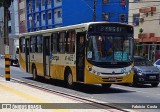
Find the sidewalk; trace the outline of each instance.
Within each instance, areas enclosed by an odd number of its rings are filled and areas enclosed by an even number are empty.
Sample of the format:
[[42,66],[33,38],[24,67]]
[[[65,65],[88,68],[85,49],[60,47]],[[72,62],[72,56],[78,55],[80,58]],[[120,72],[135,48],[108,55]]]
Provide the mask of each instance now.
[[[71,103],[75,104],[76,103],[80,104],[81,102],[58,95],[56,95],[52,93],[45,92],[45,91],[34,88],[18,83],[11,81],[5,81],[5,78],[0,77],[0,112],[106,112],[110,111],[114,112],[118,112],[117,110],[111,109],[106,110],[102,109],[64,109],[58,109],[57,107],[57,103],[65,103],[70,105]],[[50,109],[45,108],[44,110],[44,105],[42,110],[42,106],[38,104],[41,103],[52,103],[50,107],[53,107]],[[26,103],[37,103],[37,105],[29,105]],[[49,104],[45,104],[47,108]],[[13,109],[5,109],[11,107]],[[17,104],[18,102],[20,104]],[[7,102],[7,106],[6,104]],[[16,104],[14,104],[15,102]],[[55,103],[55,107],[54,105]],[[86,105],[85,103],[84,105]]]

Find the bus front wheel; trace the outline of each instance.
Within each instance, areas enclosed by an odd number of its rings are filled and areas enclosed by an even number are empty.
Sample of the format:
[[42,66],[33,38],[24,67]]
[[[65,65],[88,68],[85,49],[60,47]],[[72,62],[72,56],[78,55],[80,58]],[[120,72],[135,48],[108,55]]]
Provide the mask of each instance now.
[[74,84],[73,81],[73,77],[71,71],[68,71],[67,74],[66,81],[68,89],[69,88],[73,88]]
[[102,84],[102,88],[105,88],[106,89],[111,87],[111,84]]

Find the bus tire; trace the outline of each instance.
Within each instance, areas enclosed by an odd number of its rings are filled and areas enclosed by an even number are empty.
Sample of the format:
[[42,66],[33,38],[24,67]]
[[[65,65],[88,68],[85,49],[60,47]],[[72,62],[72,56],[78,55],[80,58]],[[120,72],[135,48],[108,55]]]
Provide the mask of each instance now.
[[73,80],[72,72],[69,70],[67,70],[66,75],[66,83],[68,88],[73,88],[74,85]]
[[34,80],[37,80],[38,79],[36,67],[34,65],[32,68],[32,75]]
[[160,84],[157,82],[153,83],[151,83],[152,88],[153,87],[156,87]]
[[111,84],[102,84],[102,88],[107,89],[111,87]]

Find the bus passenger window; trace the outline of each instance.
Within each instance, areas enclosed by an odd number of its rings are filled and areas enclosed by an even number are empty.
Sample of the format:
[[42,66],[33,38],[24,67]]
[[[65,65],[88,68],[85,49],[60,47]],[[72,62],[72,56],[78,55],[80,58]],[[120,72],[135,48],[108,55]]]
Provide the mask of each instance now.
[[42,53],[42,36],[38,35],[40,36],[37,36],[37,51],[38,53]]
[[51,39],[51,51],[54,53],[58,52],[57,51],[57,36],[58,38],[57,32],[56,34],[52,34]]
[[68,43],[68,49],[69,53],[74,53],[75,51],[75,31],[71,31],[73,32],[69,32]]
[[31,50],[30,48],[31,52],[31,53],[35,53],[36,49],[36,37],[31,37]]
[[66,49],[64,49],[67,54],[69,51],[69,45],[70,39],[69,38],[69,34],[67,33],[64,39],[64,48]]
[[60,53],[63,53],[64,51],[64,41],[65,33],[60,33],[59,44],[59,49],[58,49]]

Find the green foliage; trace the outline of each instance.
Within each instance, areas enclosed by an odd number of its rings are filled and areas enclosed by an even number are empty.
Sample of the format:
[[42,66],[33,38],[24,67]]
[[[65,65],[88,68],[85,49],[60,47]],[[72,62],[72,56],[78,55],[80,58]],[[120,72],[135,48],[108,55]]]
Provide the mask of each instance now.
[[0,0],[0,8],[2,5],[2,0]]
[[139,30],[140,35],[141,34],[142,34],[144,30],[141,28]]

